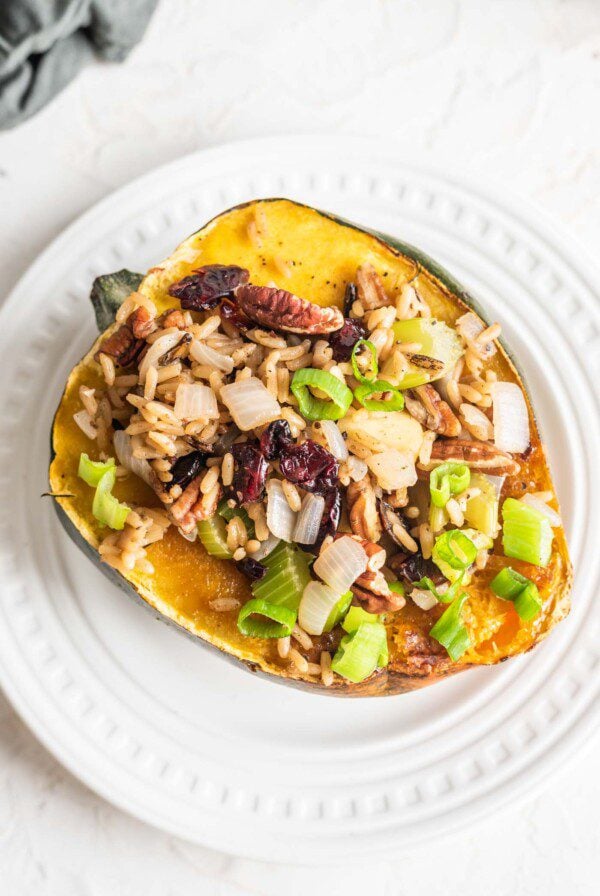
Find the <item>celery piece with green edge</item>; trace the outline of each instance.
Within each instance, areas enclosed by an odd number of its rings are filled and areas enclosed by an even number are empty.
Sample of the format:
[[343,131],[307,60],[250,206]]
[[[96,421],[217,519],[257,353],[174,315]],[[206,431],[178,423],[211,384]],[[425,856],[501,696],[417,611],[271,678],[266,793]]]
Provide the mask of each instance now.
[[409,320],[396,321],[392,326],[397,342],[404,343],[418,343],[420,347],[416,354],[440,361],[443,366],[439,369],[433,370],[418,366],[412,363],[398,385],[399,389],[409,389],[435,380],[443,376],[452,369],[464,351],[461,340],[456,331],[441,321],[434,318],[414,318]]
[[415,583],[416,587],[426,590],[429,590],[436,599],[442,603],[451,603],[456,596],[459,589],[463,582],[464,573],[462,573],[456,581],[444,592],[439,592],[435,586],[431,578],[425,576]]
[[242,507],[237,506],[231,507],[228,504],[227,499],[223,499],[219,504],[217,509],[218,515],[228,522],[236,516],[240,517],[245,526],[248,533],[248,538],[250,539],[254,538],[255,532],[254,523],[250,518],[246,510]]
[[499,597],[512,602],[519,617],[525,621],[530,621],[538,615],[543,607],[536,584],[510,567],[506,567],[497,574],[490,584],[491,590]]
[[436,538],[432,552],[432,560],[451,584],[461,580],[464,585],[469,584],[471,577],[470,568],[475,560],[478,551],[482,549],[486,550],[492,547],[493,539],[483,533],[470,528],[459,530],[455,529],[446,531]]
[[[251,586],[254,599],[262,603],[253,605],[253,609],[247,611],[248,603],[241,609],[238,618],[238,628],[244,635],[249,633],[247,618],[251,614],[253,635],[263,637],[284,637],[282,626],[288,627],[290,633],[296,619],[301,597],[310,579],[309,567],[305,554],[295,546],[281,541],[268,556],[261,561],[268,572]],[[262,628],[263,634],[258,634],[258,621],[262,615],[267,621]],[[273,607],[289,611],[274,615]],[[277,623],[280,627],[276,627],[273,623]],[[259,607],[264,608],[264,614]]]
[[325,633],[329,632],[343,619],[347,612],[353,598],[352,592],[348,591],[340,597],[338,601],[331,611],[323,629]]
[[[312,421],[325,419],[338,420],[345,416],[353,400],[353,393],[349,388],[332,374],[327,371],[313,368],[306,368],[295,371],[290,387],[292,392],[298,401],[300,413],[308,420]],[[311,394],[309,387],[317,388],[326,394],[330,400],[318,399]]]
[[209,519],[201,521],[197,524],[198,537],[209,555],[222,559],[232,559],[232,553],[227,546],[227,532],[225,519],[221,515],[217,515]]
[[92,507],[93,514],[100,524],[116,530],[122,530],[130,511],[130,506],[120,503],[112,493],[116,478],[115,466],[106,471],[98,482],[94,496]]
[[337,674],[355,683],[359,683],[369,677],[377,668],[386,666],[388,662],[387,636],[385,626],[378,622],[363,622],[352,632],[343,637],[332,661],[331,668]]
[[457,661],[471,645],[469,634],[462,620],[462,609],[468,597],[467,593],[463,593],[455,598],[429,632],[430,636],[444,646],[453,661]]
[[106,462],[98,461],[92,461],[86,453],[81,453],[78,468],[78,476],[90,486],[95,487],[98,485],[103,475],[111,469],[115,469],[115,462],[114,458],[109,458]]
[[356,606],[351,606],[342,624],[342,628],[348,633],[352,633],[358,629],[360,625],[365,623],[374,624],[380,622],[380,615],[366,612],[362,607]]
[[495,487],[485,474],[471,473],[470,485],[474,490],[478,489],[479,493],[474,495],[467,501],[464,513],[465,521],[472,527],[490,537],[495,538],[498,528],[498,517],[499,503]]
[[517,499],[507,498],[502,506],[503,524],[502,542],[505,556],[517,559],[542,567],[546,567],[551,557],[553,534],[549,520],[541,512]]

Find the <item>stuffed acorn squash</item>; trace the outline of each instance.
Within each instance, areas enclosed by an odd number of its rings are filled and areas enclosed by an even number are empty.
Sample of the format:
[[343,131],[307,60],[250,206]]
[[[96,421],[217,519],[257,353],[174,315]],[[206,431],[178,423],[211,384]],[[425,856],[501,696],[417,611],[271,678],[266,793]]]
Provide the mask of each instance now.
[[364,696],[403,693],[470,667],[497,663],[537,645],[568,612],[571,568],[550,474],[524,383],[499,339],[500,325],[488,325],[472,298],[439,266],[410,246],[292,201],[272,198],[234,207],[208,223],[143,278],[125,271],[96,280],[92,295],[102,333],[71,373],[53,423],[50,485],[66,530],[104,572],[125,590],[198,641],[273,679],[337,695]]

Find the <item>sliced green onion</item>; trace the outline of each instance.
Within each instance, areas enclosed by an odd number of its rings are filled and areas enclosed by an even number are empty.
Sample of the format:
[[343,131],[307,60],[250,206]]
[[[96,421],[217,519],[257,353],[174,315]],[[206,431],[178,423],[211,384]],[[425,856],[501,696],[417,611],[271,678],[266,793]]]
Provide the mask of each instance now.
[[[351,356],[351,361],[353,372],[355,379],[361,383],[366,383],[370,382],[377,376],[378,372],[377,350],[375,346],[371,341],[364,339],[359,339],[354,345]],[[363,347],[367,348],[371,356],[370,361],[371,373],[370,377],[366,376],[359,368],[357,358],[357,354]]]
[[542,604],[537,586],[532,581],[511,568],[507,566],[497,574],[490,584],[491,590],[499,597],[513,602],[515,608],[520,618],[526,621],[530,621],[538,615],[542,608]]
[[470,481],[470,471],[468,466],[464,464],[452,463],[444,463],[433,469],[430,475],[430,486],[431,500],[436,507],[443,508],[446,504],[452,494],[458,494],[465,490],[469,485]]
[[[352,391],[343,383],[332,374],[327,371],[311,368],[306,368],[295,371],[290,389],[298,401],[300,413],[308,420],[312,421],[325,419],[336,420],[344,417],[352,402],[353,398]],[[317,388],[324,392],[331,400],[318,399],[310,393],[309,387]]]
[[535,565],[545,567],[549,562],[552,550],[553,534],[549,520],[541,512],[519,500],[508,498],[504,501],[502,509],[503,519],[503,534],[502,539],[505,556],[516,558]]
[[253,637],[272,638],[280,638],[290,636],[296,621],[296,612],[286,606],[272,603],[263,599],[251,599],[242,607],[238,616],[238,628],[242,634]]
[[345,616],[353,598],[352,592],[348,591],[340,597],[337,603],[333,608],[325,624],[323,631],[326,633],[331,631]]
[[467,593],[461,593],[449,606],[431,629],[429,635],[445,647],[452,660],[457,662],[471,644],[469,634],[462,620],[462,609],[468,597]]
[[379,667],[387,665],[388,657],[386,628],[380,623],[364,622],[354,631],[343,637],[338,649],[332,661],[331,667],[334,672],[355,683],[361,682],[367,678]]
[[232,553],[227,546],[227,536],[226,523],[224,519],[221,515],[217,515],[209,519],[201,521],[197,525],[197,529],[200,540],[207,552],[211,555],[221,559],[232,559]]
[[389,590],[400,595],[405,596],[405,589],[403,584],[399,581],[398,581],[388,583]]
[[462,571],[468,568],[475,560],[477,553],[477,547],[471,540],[458,529],[454,529],[445,532],[436,538],[432,553],[432,559],[438,565],[438,559],[453,569]]
[[106,462],[98,461],[92,461],[86,453],[81,453],[79,463],[78,472],[78,476],[86,482],[89,486],[96,487],[99,483],[104,474],[110,470],[115,468],[115,462],[114,458],[109,458]]
[[450,586],[445,592],[439,592],[435,586],[431,578],[425,576],[415,583],[416,587],[429,590],[438,601],[442,603],[451,603],[454,599],[463,581],[464,573],[461,573],[459,577]]
[[373,624],[381,622],[378,614],[369,613],[359,606],[351,606],[342,624],[342,628],[349,633],[356,631],[362,624]]
[[97,485],[93,501],[92,510],[94,516],[101,525],[106,525],[115,530],[123,529],[130,510],[130,506],[119,502],[112,492],[116,477],[114,464],[103,475]]
[[[402,394],[398,389],[387,382],[382,380],[375,380],[361,383],[354,391],[354,396],[363,407],[370,411],[398,411],[404,409],[404,398]],[[368,395],[383,393],[391,393],[390,397],[386,399],[369,399]]]

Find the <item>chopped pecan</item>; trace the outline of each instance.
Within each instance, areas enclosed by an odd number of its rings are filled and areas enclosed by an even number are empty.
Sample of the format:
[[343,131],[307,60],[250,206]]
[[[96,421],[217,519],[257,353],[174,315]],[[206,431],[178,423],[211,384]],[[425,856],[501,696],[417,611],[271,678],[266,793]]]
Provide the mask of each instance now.
[[200,493],[200,488],[201,476],[196,476],[184,489],[182,493],[170,508],[170,514],[172,518],[177,525],[181,524],[196,502]]
[[146,344],[144,339],[140,339],[135,337],[128,321],[122,325],[102,342],[94,357],[98,361],[99,354],[103,353],[113,358],[117,366],[126,367],[130,365],[138,359]]
[[311,335],[330,333],[341,328],[344,322],[342,312],[335,307],[322,307],[297,296],[285,290],[267,286],[243,285],[236,290],[236,296],[239,307],[248,317],[257,323],[270,329],[295,333],[305,333]]
[[166,329],[175,327],[182,330],[186,329],[187,324],[186,323],[184,311],[177,309],[173,309],[166,312],[161,316],[160,321],[161,326]]
[[393,612],[402,608],[406,602],[404,596],[390,590],[385,578],[381,572],[374,573],[367,571],[350,587],[354,596],[368,612],[374,613]]
[[205,502],[205,496],[200,493],[201,476],[193,480],[185,489],[180,497],[173,503],[169,509],[170,516],[183,533],[190,534],[194,531],[196,524],[215,515],[220,497],[220,492],[216,493],[209,507]]
[[363,479],[356,482],[352,482],[348,485],[346,495],[351,528],[353,533],[370,542],[377,542],[381,539],[382,530],[377,507],[376,495],[368,475],[364,475]]
[[430,430],[444,436],[454,438],[460,434],[462,426],[459,420],[452,411],[450,407],[440,396],[434,386],[427,384],[415,388],[410,395],[405,394],[405,403],[407,411],[424,426]]
[[156,323],[154,318],[146,307],[142,306],[138,306],[128,318],[128,323],[132,330],[134,336],[138,339],[146,339],[156,328]]
[[390,300],[385,291],[382,281],[375,269],[370,263],[366,263],[357,269],[356,277],[358,296],[365,310],[372,310],[390,304]]
[[493,445],[488,443],[464,439],[452,439],[450,440],[438,440],[433,444],[430,462],[419,470],[420,478],[428,479],[428,472],[440,463],[447,462],[464,463],[472,469],[479,470],[494,475],[513,475],[519,472],[520,466],[515,459],[508,454],[499,450]]

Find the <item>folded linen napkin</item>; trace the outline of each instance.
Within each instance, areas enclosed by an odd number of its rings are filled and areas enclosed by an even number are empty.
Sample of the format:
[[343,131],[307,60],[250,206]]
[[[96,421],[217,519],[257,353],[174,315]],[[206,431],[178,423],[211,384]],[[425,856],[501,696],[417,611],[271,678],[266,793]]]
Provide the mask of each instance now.
[[10,128],[34,114],[67,85],[82,67],[96,55],[105,60],[121,62],[141,38],[158,0],[0,0],[0,129]]

